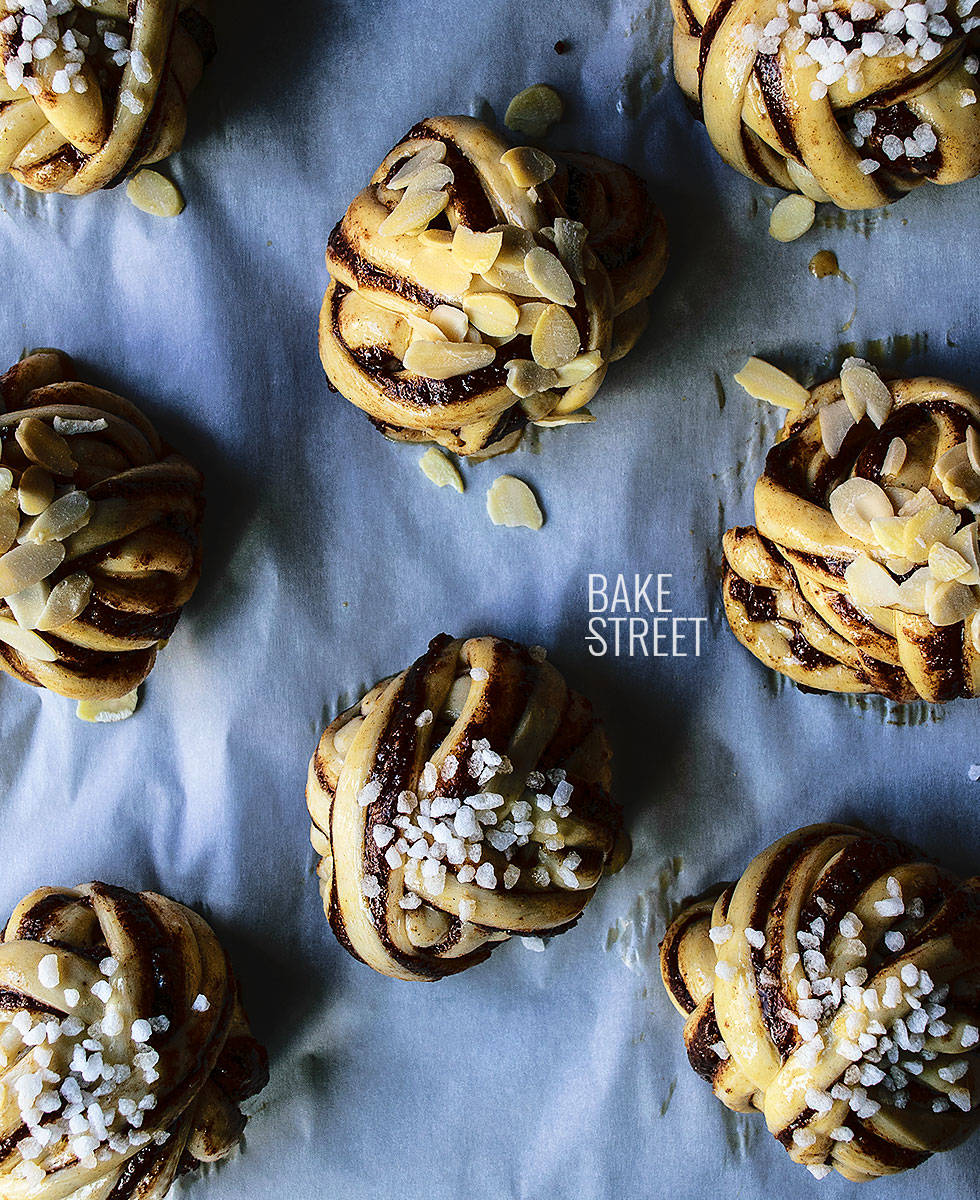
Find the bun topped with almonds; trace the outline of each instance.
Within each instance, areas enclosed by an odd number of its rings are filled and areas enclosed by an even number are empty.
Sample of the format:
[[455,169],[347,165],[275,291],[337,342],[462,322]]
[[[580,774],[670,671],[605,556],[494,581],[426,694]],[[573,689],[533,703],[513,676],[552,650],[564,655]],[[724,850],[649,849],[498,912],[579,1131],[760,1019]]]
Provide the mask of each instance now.
[[629,169],[583,153],[552,157],[530,146],[513,147],[484,125],[468,117],[437,117],[418,123],[386,158],[330,236],[326,258],[331,280],[320,318],[320,356],[333,387],[367,413],[382,431],[396,440],[437,443],[461,455],[489,456],[514,448],[529,421],[544,426],[592,420],[585,408],[604,378],[608,363],[630,350],[644,325],[644,301],[662,276],[666,258],[665,226],[642,183]]
[[938,702],[980,695],[980,570],[977,511],[980,500],[980,402],[957,385],[931,377],[884,381],[868,364],[852,359],[845,363],[839,378],[802,395],[797,411],[791,412],[755,489],[755,525],[728,530],[724,538],[724,602],[733,632],[760,660],[807,688],[826,691],[877,693],[897,701],[923,700]]

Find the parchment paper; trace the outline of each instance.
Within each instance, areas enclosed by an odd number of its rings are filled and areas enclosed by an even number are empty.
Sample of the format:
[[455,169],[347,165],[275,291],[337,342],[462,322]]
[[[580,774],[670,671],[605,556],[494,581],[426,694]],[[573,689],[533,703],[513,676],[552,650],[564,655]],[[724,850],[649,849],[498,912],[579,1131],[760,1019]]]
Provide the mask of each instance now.
[[[961,701],[940,711],[801,694],[771,677],[732,637],[721,619],[717,571],[720,532],[751,519],[751,489],[780,418],[730,382],[750,352],[810,377],[828,376],[850,342],[888,367],[943,374],[978,389],[975,242],[980,182],[920,192],[865,218],[822,212],[813,233],[786,247],[766,235],[773,194],[748,183],[718,160],[669,79],[667,3],[490,0],[298,0],[282,8],[241,0],[217,6],[220,52],[192,106],[189,141],[169,168],[189,200],[179,220],[157,221],[133,209],[121,191],[83,199],[43,198],[0,184],[5,366],[27,345],[62,345],[93,378],[143,402],[166,434],[208,473],[205,578],[149,683],[138,716],[119,726],[81,726],[70,702],[0,679],[2,911],[36,886],[100,878],[167,892],[207,913],[232,951],[256,1032],[270,1046],[274,1076],[235,1160],[179,1186],[193,1200],[447,1200],[844,1195],[850,1184],[813,1181],[766,1133],[761,1118],[732,1118],[685,1063],[678,1019],[659,985],[654,952],[669,904],[717,879],[736,877],[758,849],[810,819],[857,819],[909,838],[964,872],[976,871],[979,788],[966,773],[980,757],[976,705]],[[540,79],[559,86],[569,109],[551,144],[591,149],[628,162],[648,177],[671,225],[672,259],[641,346],[611,372],[594,406],[597,424],[549,431],[508,459],[465,469],[467,494],[436,490],[417,470],[418,449],[388,444],[353,407],[327,391],[314,341],[327,233],[393,143],[421,116],[470,111],[484,99],[501,113],[513,93]],[[438,631],[499,633],[539,644],[604,713],[615,749],[617,790],[636,842],[632,863],[604,886],[576,929],[533,954],[516,941],[467,974],[431,987],[386,980],[347,957],[326,927],[313,877],[302,788],[320,725],[377,679],[410,663]],[[670,573],[673,614],[709,618],[701,658],[590,657],[586,643],[588,573]],[[980,1139],[898,1179],[864,1187],[865,1197],[975,1196]],[[548,518],[541,533],[492,528],[484,509],[486,487],[505,469],[535,486]],[[833,249],[858,290],[857,315],[843,334],[855,298],[843,280],[810,278],[807,261],[819,248]]]

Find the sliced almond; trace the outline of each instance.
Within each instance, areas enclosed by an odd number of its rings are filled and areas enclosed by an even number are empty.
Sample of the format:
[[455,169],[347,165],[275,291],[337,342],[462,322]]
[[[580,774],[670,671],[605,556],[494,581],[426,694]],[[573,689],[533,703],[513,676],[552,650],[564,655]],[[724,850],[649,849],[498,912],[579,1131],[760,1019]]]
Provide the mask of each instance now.
[[879,429],[893,408],[893,398],[890,390],[872,365],[864,360],[851,357],[843,363],[840,376],[842,391],[855,421],[859,421],[866,414]]
[[426,319],[410,314],[407,318],[412,330],[412,340],[418,339],[437,342],[450,340],[441,327]]
[[940,582],[933,580],[926,587],[926,614],[934,626],[941,627],[954,625],[971,617],[977,608],[977,602],[971,589],[957,582]]
[[935,464],[934,471],[946,494],[955,502],[961,504],[971,504],[980,499],[980,474],[973,468],[967,444],[965,441],[954,446],[940,457]]
[[506,110],[504,118],[505,125],[512,130],[537,138],[542,137],[552,125],[560,121],[563,111],[563,102],[558,92],[548,85],[539,83],[530,86],[519,93],[512,99]]
[[487,511],[493,524],[509,527],[523,527],[538,531],[543,526],[544,519],[539,506],[533,493],[526,483],[510,475],[502,475],[494,481],[487,493]]
[[871,519],[870,523],[871,531],[879,546],[889,555],[900,557],[904,557],[907,518],[896,516],[886,516]]
[[573,281],[557,257],[543,247],[536,246],[526,254],[523,264],[524,273],[540,294],[554,303],[566,306],[573,306],[575,299],[575,294]]
[[518,146],[509,150],[501,156],[500,161],[507,169],[515,183],[521,188],[531,188],[548,181],[554,176],[556,168],[554,160],[540,149],[530,146]]
[[59,542],[48,542],[41,544],[29,543],[16,546],[0,557],[0,598],[13,595],[45,579],[60,566],[65,556],[65,547]]
[[542,392],[557,386],[557,375],[555,371],[544,368],[532,360],[514,359],[505,364],[507,371],[507,385],[511,392],[523,399],[538,392]]
[[96,700],[82,700],[77,703],[76,712],[78,718],[89,723],[113,723],[127,719],[133,715],[138,704],[138,688],[120,698]]
[[931,547],[937,542],[946,542],[957,530],[959,523],[957,515],[947,507],[937,504],[925,508],[909,517],[906,523],[904,556],[917,564],[927,562]]
[[974,470],[980,474],[980,433],[977,428],[973,426],[968,426],[966,434],[966,442],[969,460]]
[[487,232],[473,231],[461,225],[454,230],[452,237],[452,253],[461,265],[472,273],[483,275],[492,268],[502,248],[504,235],[501,231]]
[[412,342],[405,354],[404,365],[407,370],[417,375],[434,380],[442,380],[462,375],[488,367],[494,362],[496,351],[494,347],[482,344],[419,341]]
[[36,627],[40,630],[57,630],[75,620],[86,608],[91,598],[93,583],[91,577],[83,572],[77,572],[59,581],[51,591]]
[[555,369],[566,366],[577,356],[580,348],[580,339],[578,329],[566,309],[557,304],[551,304],[543,312],[534,330],[531,340],[531,349],[534,360],[544,368]]
[[894,515],[891,503],[882,489],[870,480],[858,477],[843,481],[829,496],[830,511],[838,525],[846,534],[867,543],[873,543],[877,540],[871,525],[872,520],[890,517]]
[[405,192],[396,206],[378,226],[378,233],[383,236],[397,236],[407,234],[417,234],[447,207],[449,200],[447,191],[416,190],[412,189]]
[[914,492],[906,487],[886,485],[884,489],[896,511],[900,513],[905,505],[916,496]]
[[774,239],[784,243],[792,241],[804,235],[813,225],[816,211],[815,204],[811,198],[797,194],[791,194],[780,200],[775,206],[770,216],[769,233]]
[[961,556],[968,565],[968,573],[957,581],[969,586],[980,585],[980,549],[978,549],[978,522],[974,521],[960,529],[948,539],[947,544]]
[[980,610],[971,617],[969,629],[970,636],[974,650],[980,655]]
[[0,467],[0,497],[8,492],[13,487],[13,473],[8,467]]
[[533,301],[519,305],[519,318],[515,333],[520,335],[531,336],[541,315],[548,306],[544,301]]
[[542,419],[551,415],[561,398],[560,392],[549,389],[543,391],[535,392],[519,400],[520,406],[533,423],[537,423]]
[[54,479],[48,471],[33,464],[24,471],[19,482],[18,501],[22,512],[29,516],[36,516],[41,513],[52,503],[55,489]]
[[73,474],[77,466],[66,440],[43,421],[30,415],[19,422],[15,431],[15,438],[28,459],[56,475],[67,476]]
[[585,283],[585,250],[588,234],[587,227],[582,223],[566,217],[556,217],[554,223],[554,240],[557,254],[572,276],[581,283]]
[[419,284],[429,291],[441,296],[457,297],[463,294],[469,286],[472,278],[471,272],[461,266],[449,250],[430,246],[420,248],[413,256],[411,262],[412,273]]
[[603,364],[601,352],[596,349],[579,355],[558,369],[558,385],[562,387],[570,387],[583,382],[594,374]]
[[931,573],[927,567],[921,567],[899,585],[899,607],[908,612],[918,615],[926,616],[926,600],[927,590],[932,581]]
[[451,248],[453,240],[453,235],[449,230],[437,228],[425,228],[417,235],[420,245],[442,248],[442,249]]
[[53,427],[56,432],[65,436],[73,436],[89,434],[106,431],[109,427],[106,418],[86,419],[65,418],[57,415],[53,418]]
[[735,381],[751,395],[756,398],[791,411],[800,411],[810,400],[810,392],[789,375],[766,361],[753,356],[748,359],[744,366],[734,377]]
[[900,589],[898,584],[884,567],[865,555],[861,555],[847,566],[844,577],[850,598],[859,608],[890,607],[900,605]]
[[904,576],[911,572],[915,565],[909,560],[902,557],[887,557],[885,561],[886,568],[895,576]]
[[0,616],[0,641],[9,645],[19,654],[26,658],[47,662],[57,661],[57,654],[48,643],[32,631],[22,629],[13,619]]
[[407,189],[411,188],[438,191],[442,190],[454,182],[454,175],[452,170],[442,162],[421,162],[416,158],[405,165],[387,185],[390,190]]
[[460,473],[453,462],[440,451],[433,447],[428,450],[419,460],[419,467],[428,479],[440,487],[450,486],[460,493],[464,492],[464,484]]
[[533,423],[537,426],[543,428],[551,428],[580,423],[593,423],[596,419],[594,415],[585,408],[572,413],[551,415],[536,419]]
[[5,598],[6,603],[18,624],[25,629],[36,629],[38,625],[49,595],[48,585],[43,580],[26,588],[20,592]]
[[18,505],[17,493],[11,489],[0,495],[0,554],[5,553],[16,541],[21,521],[21,515]]
[[540,293],[525,272],[524,264],[526,256],[535,246],[534,238],[528,230],[514,225],[504,225],[490,231],[500,233],[502,238],[501,248],[491,268],[481,274],[491,288],[509,294],[513,297],[540,298]]
[[827,454],[832,460],[838,455],[848,434],[855,424],[853,417],[845,400],[842,399],[820,407],[818,419],[822,443]]
[[928,566],[934,578],[939,582],[947,582],[961,579],[970,573],[970,565],[958,552],[946,545],[937,542],[930,547],[928,555]]
[[443,162],[446,156],[447,148],[444,142],[438,141],[432,141],[423,145],[406,160],[386,185],[390,190],[397,190],[407,187],[417,175],[431,165]]
[[447,305],[437,305],[429,314],[430,321],[443,333],[448,340],[456,342],[463,342],[468,332],[469,324],[465,313],[456,307]]
[[185,207],[184,197],[176,184],[158,172],[146,168],[137,172],[129,181],[126,188],[127,197],[138,209],[150,215],[163,218],[173,218],[181,214]]
[[520,315],[518,307],[510,297],[503,294],[490,291],[470,293],[463,296],[463,309],[471,325],[483,333],[493,337],[509,337],[515,334]]
[[905,517],[912,516],[926,509],[937,506],[939,502],[929,488],[923,486],[916,492],[910,495],[898,510],[898,515]]
[[881,466],[881,473],[883,478],[894,477],[901,469],[907,457],[907,445],[901,437],[895,437],[890,442]]
[[36,518],[32,524],[26,540],[32,543],[46,543],[56,540],[64,540],[84,527],[90,519],[92,510],[91,502],[85,492],[75,490],[67,493],[56,500]]

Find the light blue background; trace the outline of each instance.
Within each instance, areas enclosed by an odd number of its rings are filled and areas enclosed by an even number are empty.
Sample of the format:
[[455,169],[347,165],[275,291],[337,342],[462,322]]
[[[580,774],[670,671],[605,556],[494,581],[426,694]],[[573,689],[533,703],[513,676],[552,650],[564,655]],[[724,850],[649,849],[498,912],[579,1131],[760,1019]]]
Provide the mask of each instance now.
[[[784,247],[766,236],[774,197],[722,165],[664,73],[670,25],[666,2],[539,3],[303,0],[278,8],[243,0],[219,13],[220,54],[193,103],[189,141],[170,166],[189,203],[178,221],[155,221],[131,207],[121,191],[84,199],[39,198],[0,184],[5,362],[30,345],[63,345],[94,378],[143,402],[166,434],[208,473],[205,579],[128,724],[90,729],[76,722],[71,703],[0,680],[1,910],[38,885],[103,879],[166,891],[208,913],[234,954],[255,1028],[272,1050],[273,1079],[236,1160],[180,1187],[196,1199],[573,1200],[840,1195],[851,1187],[835,1177],[817,1185],[765,1132],[761,1118],[734,1120],[690,1070],[653,961],[635,972],[605,949],[608,928],[649,905],[653,911],[741,868],[765,844],[808,820],[849,817],[895,831],[965,872],[976,869],[979,790],[966,771],[980,756],[976,705],[960,702],[902,725],[900,709],[780,688],[723,627],[717,588],[720,531],[751,519],[750,490],[780,419],[730,382],[750,352],[814,378],[827,375],[851,339],[861,353],[881,338],[883,366],[943,374],[978,389],[977,184],[926,189],[868,218],[823,212],[808,237]],[[560,87],[569,112],[551,141],[625,159],[648,178],[671,226],[672,260],[641,347],[612,371],[595,405],[597,424],[550,431],[506,461],[465,468],[467,494],[435,490],[417,470],[418,449],[390,445],[325,385],[314,342],[328,232],[390,146],[421,116],[470,110],[483,97],[501,112],[514,92],[539,79]],[[307,761],[323,721],[378,677],[408,664],[438,631],[499,633],[540,644],[604,713],[615,749],[617,786],[637,846],[631,864],[604,887],[578,927],[539,955],[507,945],[486,965],[434,987],[388,981],[347,958],[322,921],[303,797]],[[701,660],[590,659],[585,647],[588,572],[671,572],[677,613],[711,618]],[[974,1196],[980,1141],[864,1191],[865,1199]],[[548,519],[540,534],[492,528],[483,509],[486,487],[504,469],[530,481]],[[853,330],[842,335],[853,295],[840,279],[813,280],[806,263],[821,248],[832,248],[859,290]],[[673,855],[682,858],[681,878],[659,893],[660,869]],[[663,926],[655,920],[640,943],[651,950]]]

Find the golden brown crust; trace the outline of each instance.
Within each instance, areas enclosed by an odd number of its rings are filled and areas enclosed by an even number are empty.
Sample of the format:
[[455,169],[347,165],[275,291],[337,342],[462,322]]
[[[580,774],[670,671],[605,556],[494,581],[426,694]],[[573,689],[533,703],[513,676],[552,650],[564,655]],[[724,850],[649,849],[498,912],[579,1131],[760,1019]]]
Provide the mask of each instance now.
[[[179,148],[185,133],[187,101],[214,50],[214,34],[207,18],[209,0],[138,0],[130,5],[119,0],[95,0],[49,22],[35,44],[24,39],[20,10],[12,16],[17,28],[10,32],[0,30],[0,59],[7,73],[0,71],[0,169],[35,191],[81,194],[111,186],[144,164],[160,161]],[[55,48],[21,67],[20,50],[49,41]],[[0,0],[0,20],[10,17],[10,7]]]
[[809,4],[805,14],[716,0],[674,0],[674,67],[678,83],[702,115],[715,148],[729,164],[756,181],[830,201],[845,209],[868,209],[886,204],[926,180],[944,184],[970,179],[980,171],[980,107],[975,103],[977,38],[969,15],[958,17],[955,5],[944,6],[941,17],[906,27],[901,13],[881,0],[872,0],[873,17],[862,0],[837,6],[830,14]]
[[629,852],[618,809],[610,799],[610,748],[588,702],[568,689],[556,669],[519,644],[491,637],[457,640],[442,635],[410,669],[380,683],[328,727],[311,762],[307,787],[313,846],[321,857],[318,872],[325,910],[338,939],[355,956],[382,973],[409,980],[435,980],[485,960],[495,944],[515,934],[547,937],[570,927],[580,916],[604,871],[619,869]]
[[842,825],[815,825],[795,832],[756,856],[739,881],[684,904],[661,943],[661,976],[672,1002],[685,1018],[684,1039],[691,1066],[711,1083],[717,1097],[736,1111],[762,1111],[769,1129],[795,1160],[822,1174],[832,1168],[857,1183],[904,1170],[968,1137],[980,1119],[974,1098],[980,1080],[977,1051],[980,1016],[980,879],[958,880],[902,843]]
[[[972,395],[944,380],[921,378],[888,381],[892,408],[878,427],[867,415],[850,427],[837,453],[830,455],[820,432],[828,410],[845,404],[840,379],[820,386],[802,413],[790,417],[755,489],[756,526],[729,529],[724,538],[725,567],[723,589],[726,613],[735,636],[760,660],[808,689],[878,694],[903,702],[921,698],[935,703],[980,693],[980,622],[972,614],[980,605],[974,570],[953,588],[965,603],[963,620],[942,615],[936,602],[913,604],[903,593],[876,605],[856,585],[854,563],[886,569],[885,582],[935,589],[934,560],[924,545],[909,558],[898,557],[867,529],[864,540],[842,530],[831,510],[838,487],[849,480],[866,480],[888,516],[924,505],[949,518],[948,528],[934,536],[941,543],[975,556],[976,536],[975,504],[949,480],[947,463],[961,455],[964,474],[971,475],[966,445],[980,432],[980,406]],[[886,471],[886,458],[893,443],[903,459],[899,469]],[[889,522],[901,532],[906,516]]]
[[227,1156],[239,1142],[246,1120],[239,1106],[269,1081],[266,1052],[252,1037],[228,960],[210,927],[199,915],[166,897],[94,883],[76,888],[41,888],[20,902],[0,941],[0,1083],[7,1086],[7,1099],[0,1135],[0,1189],[8,1200],[79,1200],[92,1194],[123,1200],[133,1196],[162,1199],[179,1173]]
[[[565,415],[581,409],[600,387],[608,362],[628,351],[642,328],[640,305],[662,276],[666,255],[665,225],[640,180],[627,169],[588,155],[559,156],[557,175],[531,186],[519,182],[502,159],[510,148],[506,142],[477,121],[464,117],[439,117],[420,122],[386,158],[330,236],[326,258],[331,280],[320,315],[321,361],[334,388],[367,413],[387,437],[414,442],[434,441],[462,455],[490,456],[514,448],[529,420]],[[523,385],[512,391],[508,362],[533,360],[532,319],[528,305],[552,303],[524,273],[525,255],[531,251],[558,255],[574,287],[562,302],[579,335],[574,368],[528,392]],[[488,362],[446,377],[427,376],[405,362],[413,343],[442,337],[432,326],[433,310],[448,311],[454,330],[441,341],[478,343],[497,351]],[[392,234],[384,223],[406,193],[397,177],[406,165],[427,155],[436,172],[429,196],[441,190],[448,199],[445,208],[421,226]],[[463,269],[451,237],[458,229],[502,234],[501,248],[483,271]],[[471,298],[475,292],[491,293],[515,319],[521,310],[521,332],[496,333],[471,312]],[[552,240],[557,224],[589,241],[573,250]],[[614,342],[613,319],[625,334]]]
[[[125,398],[78,381],[71,359],[57,350],[35,351],[0,377],[0,469],[10,471],[13,485],[0,497],[0,550],[6,552],[32,540],[31,523],[21,492],[28,472],[47,481],[54,507],[68,493],[87,508],[77,527],[56,539],[65,548],[62,562],[43,579],[40,604],[65,581],[91,587],[84,605],[68,622],[39,626],[14,603],[0,602],[0,668],[17,678],[76,699],[104,700],[127,695],[148,676],[159,648],[170,636],[200,576],[200,529],[204,505],[202,476],[190,463],[166,446],[145,416]],[[40,454],[23,437],[28,427],[55,443],[51,454],[68,455],[62,464],[51,459],[39,467]],[[25,641],[17,631],[22,628],[31,632]]]

